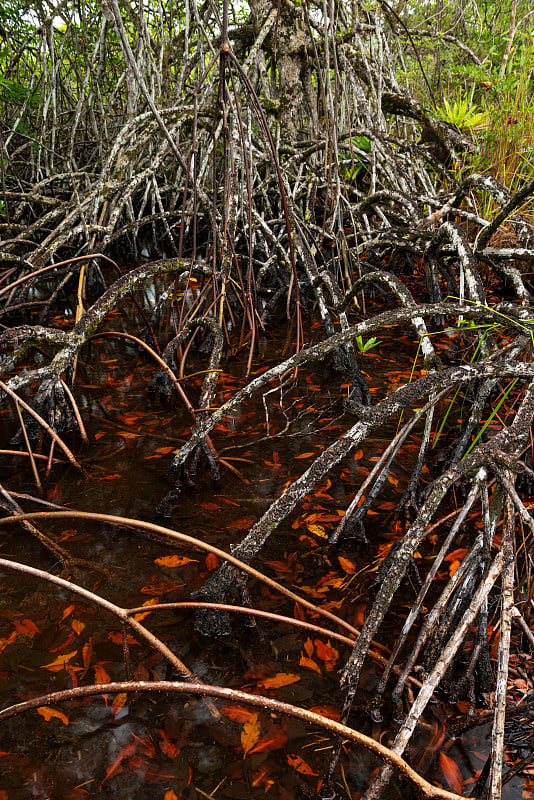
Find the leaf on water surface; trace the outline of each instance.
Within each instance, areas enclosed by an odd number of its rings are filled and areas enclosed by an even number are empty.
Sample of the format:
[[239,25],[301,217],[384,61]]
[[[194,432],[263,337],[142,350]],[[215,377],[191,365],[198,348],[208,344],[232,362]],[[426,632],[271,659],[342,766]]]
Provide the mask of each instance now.
[[321,674],[321,670],[317,663],[313,659],[303,656],[302,655],[299,661],[299,665],[307,667]]
[[278,688],[295,683],[300,680],[300,676],[292,673],[277,673],[274,677],[266,678],[258,682],[258,685],[266,689],[271,688]]
[[287,742],[287,737],[283,730],[277,726],[271,725],[268,732],[267,732],[248,753],[251,754],[261,752],[268,750],[270,751],[283,748]]
[[295,455],[295,459],[306,459],[314,456],[315,454],[315,452],[308,452],[306,453],[300,454],[296,456]]
[[317,714],[336,721],[340,720],[341,714],[340,710],[333,706],[327,705],[320,705],[318,706],[314,706],[309,709],[310,712]]
[[445,779],[450,788],[458,794],[463,794],[464,782],[459,767],[451,758],[441,751],[439,754],[439,765]]
[[64,669],[66,664],[76,655],[78,651],[76,650],[69,653],[58,656],[54,661],[46,665],[42,668],[48,669],[49,671],[56,672]]
[[[152,597],[144,602],[142,605],[145,607],[149,607],[158,603],[159,599],[158,597]],[[141,621],[152,612],[148,611],[145,613],[139,613],[134,615],[134,619],[137,621]]]
[[92,658],[93,650],[92,643],[92,639],[88,639],[90,640],[83,646],[82,651],[82,659],[85,670],[89,668]]
[[224,706],[220,709],[222,714],[229,719],[242,724],[248,721],[252,718],[257,718],[257,712],[254,712],[247,708],[235,705],[231,705],[229,706]]
[[299,773],[304,774],[316,776],[319,773],[314,772],[310,766],[300,756],[296,755],[292,755],[288,754],[287,759],[288,764]]
[[317,656],[324,662],[327,670],[330,671],[333,669],[336,662],[339,657],[339,651],[331,645],[329,640],[325,643],[319,639],[315,639],[314,642]]
[[305,650],[307,657],[311,657],[314,651],[314,647],[313,642],[308,636],[304,644],[304,652]]
[[384,501],[376,507],[380,510],[387,511],[395,510],[396,504],[390,501]]
[[176,794],[173,789],[168,789],[170,790],[167,790],[164,796],[164,800],[178,800],[178,798]]
[[75,604],[71,604],[65,608],[62,615],[61,620],[62,621],[66,619],[74,610],[75,608]]
[[362,449],[358,449],[355,454],[354,456],[354,460],[356,461],[361,459],[363,456],[363,451]]
[[351,575],[355,574],[356,570],[353,562],[346,558],[338,555],[338,561],[341,567],[346,574]]
[[203,509],[208,510],[220,510],[221,507],[215,503],[209,502],[201,502],[200,505]]
[[122,478],[122,477],[119,473],[115,473],[100,478],[98,479],[99,481],[108,480],[113,480]]
[[308,524],[307,527],[309,532],[322,538],[329,538],[323,526],[315,524]]
[[111,682],[111,679],[109,675],[102,665],[98,664],[94,666],[94,678],[96,684],[103,684]]
[[22,634],[27,634],[38,633],[39,629],[33,621],[29,619],[25,619],[21,620],[13,619],[12,621],[16,632]]
[[71,621],[71,626],[74,632],[78,635],[80,635],[85,628],[85,623],[77,619],[75,619]]
[[[194,561],[194,562],[198,563],[198,560],[189,558],[184,556],[174,555],[169,555],[171,556],[166,556],[155,559],[155,563],[162,566],[171,567],[178,567]],[[152,603],[146,602],[142,605],[148,605]]]
[[244,753],[244,758],[256,744],[259,738],[261,730],[261,725],[258,718],[258,714],[254,713],[249,720],[244,723],[241,735],[241,743]]
[[120,709],[124,707],[127,701],[127,693],[121,693],[116,695],[112,703],[111,711],[112,715],[116,715]]
[[205,563],[207,568],[210,572],[214,570],[217,567],[218,561],[217,557],[212,553],[209,553],[206,558]]
[[64,725],[69,725],[69,720],[67,716],[61,712],[55,709],[45,706],[43,707],[39,707],[36,709],[38,714],[44,718],[48,722],[50,719],[55,718],[59,719]]

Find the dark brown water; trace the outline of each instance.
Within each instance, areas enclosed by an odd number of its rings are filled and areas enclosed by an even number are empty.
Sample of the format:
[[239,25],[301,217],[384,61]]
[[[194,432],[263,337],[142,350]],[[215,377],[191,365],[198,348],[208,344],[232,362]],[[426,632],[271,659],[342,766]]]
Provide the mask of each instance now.
[[[44,484],[46,499],[71,508],[122,515],[160,523],[228,550],[315,456],[355,421],[344,413],[339,376],[323,367],[299,372],[298,381],[267,397],[270,439],[261,397],[247,404],[213,434],[214,444],[235,471],[225,467],[217,484],[201,469],[196,489],[182,492],[171,521],[158,518],[154,510],[171,485],[167,472],[172,453],[187,438],[191,420],[178,402],[160,408],[145,393],[154,367],[129,343],[105,340],[83,350],[75,388],[91,441],[82,448],[70,438],[85,467],[83,476],[67,465],[56,465]],[[216,702],[223,715],[217,721],[204,701],[195,698],[146,695],[128,702],[125,697],[90,698],[54,706],[55,716],[47,720],[35,711],[1,722],[0,736],[0,800],[93,798],[111,796],[122,799],[314,797],[328,758],[332,738],[296,720]],[[90,683],[125,679],[121,629],[116,619],[77,596],[39,580],[6,572],[0,573],[0,671],[3,707],[51,691]],[[326,544],[327,536],[386,442],[387,430],[355,458],[347,459],[277,530],[254,565],[319,605],[328,607],[353,624],[358,624],[370,600],[379,547],[391,540],[393,525],[387,510],[398,500],[409,474],[410,463],[398,465],[379,504],[387,505],[368,518],[369,546],[354,545],[333,553]],[[215,642],[196,633],[192,611],[162,611],[149,614],[143,622],[204,681],[270,696],[336,716],[343,700],[337,678],[350,649],[328,638],[262,619],[252,628],[240,618],[232,618],[233,635]],[[139,532],[75,519],[39,524],[74,557],[89,562],[74,573],[63,574],[59,564],[34,538],[14,525],[2,529],[2,556],[60,574],[124,607],[186,600],[216,566],[200,550],[156,541]],[[411,754],[413,764],[424,776],[446,787],[466,791],[487,755],[487,729],[478,729],[454,744],[443,733],[443,709],[438,702],[428,713]],[[398,354],[394,334],[387,332],[379,353],[363,357],[373,391],[390,388],[409,367],[413,353]],[[379,763],[356,747],[346,745],[341,763],[340,796],[358,797]],[[150,681],[176,678],[161,656],[131,636],[130,649],[133,678]],[[27,459],[1,456],[2,483],[11,490],[37,494]],[[365,707],[379,674],[371,663],[364,677],[351,723],[368,734],[372,731]],[[253,606],[293,616],[294,604],[259,583],[251,582]],[[224,365],[216,403],[222,403],[244,382],[245,355]],[[261,342],[253,370],[262,371],[275,361],[282,344],[272,337]],[[382,634],[385,645],[391,644],[412,594],[408,588]],[[10,411],[1,416],[3,448],[17,427]],[[528,790],[518,777],[507,786],[504,797],[515,798]],[[205,368],[205,361],[193,352],[187,361],[186,375]],[[185,383],[194,405],[204,376],[200,375]],[[407,796],[407,786],[394,781],[391,797]],[[182,556],[183,563],[173,567],[164,558]],[[26,511],[38,507],[20,500]]]

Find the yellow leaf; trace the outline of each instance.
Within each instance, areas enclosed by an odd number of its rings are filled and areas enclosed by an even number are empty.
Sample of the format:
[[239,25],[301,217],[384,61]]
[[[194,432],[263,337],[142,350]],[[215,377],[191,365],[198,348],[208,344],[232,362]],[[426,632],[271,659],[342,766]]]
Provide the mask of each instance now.
[[114,715],[126,704],[127,698],[127,693],[121,693],[116,695],[112,703],[112,714]]
[[315,524],[308,524],[307,527],[309,532],[322,538],[327,538],[327,534],[323,526]]
[[[154,597],[149,599],[142,604],[144,606],[151,606],[157,604],[159,599],[158,597]],[[134,615],[134,619],[137,621],[141,621],[152,612],[148,611],[147,612]]]
[[84,623],[77,619],[75,619],[71,621],[71,626],[74,631],[79,636],[84,629],[86,627]]
[[244,724],[241,734],[241,743],[244,753],[244,758],[248,752],[252,749],[259,739],[261,727],[257,714],[253,714],[251,718]]
[[43,667],[51,671],[59,671],[65,668],[65,666],[77,653],[77,651],[73,651],[59,656],[52,662]]
[[175,555],[171,555],[156,559],[155,562],[156,564],[169,567],[176,567],[181,566],[193,561],[197,561],[196,559],[192,559],[184,556]]
[[36,709],[38,714],[40,714],[47,722],[52,718],[57,718],[66,725],[70,724],[67,716],[61,712],[49,707],[45,706],[43,707],[39,707]]

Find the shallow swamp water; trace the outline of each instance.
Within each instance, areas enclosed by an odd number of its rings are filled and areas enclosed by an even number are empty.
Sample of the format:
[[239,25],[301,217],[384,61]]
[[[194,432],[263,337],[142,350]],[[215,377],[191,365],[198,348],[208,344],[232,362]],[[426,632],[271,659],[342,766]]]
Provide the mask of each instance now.
[[[167,473],[173,453],[187,438],[192,423],[178,400],[160,406],[145,391],[156,369],[135,344],[104,338],[83,349],[74,390],[86,423],[89,443],[66,437],[85,467],[82,475],[64,463],[56,463],[45,479],[46,460],[40,463],[45,500],[69,508],[132,517],[165,525],[230,551],[277,496],[354,420],[344,410],[340,375],[326,366],[299,370],[297,379],[247,403],[214,431],[213,441],[224,461],[218,483],[202,468],[195,488],[182,491],[170,521],[159,518],[155,508],[173,484]],[[217,717],[206,701],[193,697],[152,694],[129,698],[125,695],[93,697],[25,713],[0,724],[0,800],[65,800],[111,796],[121,799],[316,797],[332,743],[331,737],[296,720],[264,711],[216,701]],[[266,695],[337,718],[343,699],[337,676],[351,649],[334,639],[277,622],[231,615],[232,635],[212,641],[195,630],[193,610],[149,611],[150,604],[186,601],[218,565],[216,558],[193,548],[148,537],[144,532],[74,519],[37,524],[81,563],[70,574],[30,535],[14,524],[3,528],[1,556],[62,575],[122,607],[148,606],[144,622],[202,681]],[[392,511],[409,479],[411,458],[396,464],[385,491],[365,520],[369,544],[346,543],[337,551],[328,546],[327,537],[386,444],[392,428],[347,459],[274,533],[253,566],[358,627],[371,600],[380,561],[402,530]],[[126,679],[121,625],[116,618],[68,591],[6,570],[0,574],[0,671],[3,707],[38,695],[79,685]],[[488,727],[478,727],[456,741],[447,735],[446,719],[455,713],[438,697],[426,714],[409,755],[412,765],[429,780],[467,796],[488,754]],[[385,331],[379,347],[361,358],[373,393],[387,391],[406,380],[417,346],[410,331],[396,331]],[[345,745],[338,780],[339,797],[359,798],[379,762],[357,747]],[[171,680],[177,677],[167,663],[145,643],[128,633],[132,677],[138,680]],[[374,728],[366,711],[380,668],[369,660],[349,724],[388,743],[388,714],[381,729]],[[38,496],[27,457],[0,455],[2,482],[9,490]],[[406,581],[380,635],[385,650],[392,644],[417,590]],[[260,583],[251,580],[252,606],[302,619],[293,603]],[[219,404],[245,383],[246,352],[226,361],[217,387]],[[270,334],[260,341],[252,372],[261,372],[276,362],[285,342]],[[187,358],[185,386],[190,398],[197,398],[207,358],[193,350]],[[5,408],[0,417],[1,448],[24,450],[24,442],[10,443],[18,427],[13,409]],[[517,777],[504,787],[503,798],[530,797],[532,785]],[[407,783],[394,779],[389,797],[410,796]],[[114,312],[107,321],[108,329],[126,329],[126,319]],[[25,511],[39,508],[35,502],[18,498]],[[432,559],[431,544],[419,556]]]

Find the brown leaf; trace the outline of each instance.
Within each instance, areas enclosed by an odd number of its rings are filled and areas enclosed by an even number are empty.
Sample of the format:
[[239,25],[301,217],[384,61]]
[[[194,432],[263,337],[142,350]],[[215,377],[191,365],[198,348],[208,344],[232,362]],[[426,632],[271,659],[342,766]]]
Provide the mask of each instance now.
[[242,745],[245,757],[250,750],[255,746],[259,739],[261,726],[256,712],[246,723],[245,721],[241,734],[241,745]]
[[205,560],[206,566],[210,572],[214,570],[217,567],[218,561],[217,557],[212,553],[209,553]]
[[439,754],[439,766],[449,787],[459,794],[463,794],[464,782],[459,767],[451,758],[441,751]]

